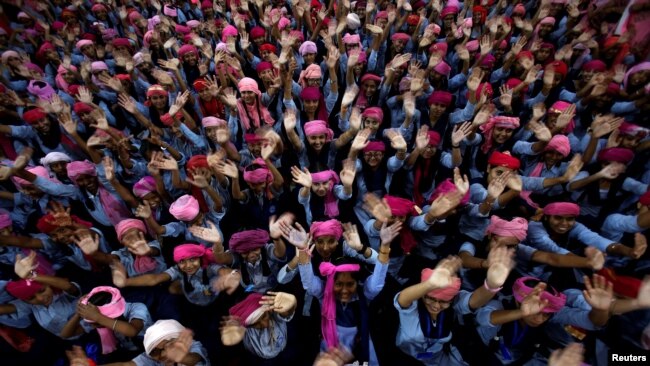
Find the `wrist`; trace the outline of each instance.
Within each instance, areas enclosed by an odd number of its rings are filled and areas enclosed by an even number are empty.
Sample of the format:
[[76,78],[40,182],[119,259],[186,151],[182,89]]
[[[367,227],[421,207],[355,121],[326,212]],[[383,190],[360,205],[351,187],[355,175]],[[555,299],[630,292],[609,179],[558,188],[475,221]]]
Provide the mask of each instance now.
[[500,291],[503,287],[501,286],[495,286],[494,284],[490,284],[487,278],[484,281],[484,283],[483,287],[488,291],[492,293],[496,293]]
[[379,251],[380,255],[381,254],[389,255],[391,249],[389,245],[391,244],[389,243],[383,243],[382,241]]

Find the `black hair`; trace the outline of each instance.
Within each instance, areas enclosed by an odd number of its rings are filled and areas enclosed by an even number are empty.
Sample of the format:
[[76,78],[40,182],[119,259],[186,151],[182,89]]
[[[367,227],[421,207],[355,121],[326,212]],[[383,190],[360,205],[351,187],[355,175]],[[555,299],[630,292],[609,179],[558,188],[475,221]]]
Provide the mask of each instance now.
[[102,306],[110,303],[112,299],[112,295],[108,292],[104,291],[100,291],[102,292],[98,292],[88,298],[88,303],[97,306]]

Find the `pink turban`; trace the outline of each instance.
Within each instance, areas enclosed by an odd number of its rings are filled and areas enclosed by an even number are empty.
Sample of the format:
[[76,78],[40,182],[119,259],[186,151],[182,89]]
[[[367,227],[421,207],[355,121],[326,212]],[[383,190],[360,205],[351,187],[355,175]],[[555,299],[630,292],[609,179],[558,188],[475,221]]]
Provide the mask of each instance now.
[[41,99],[49,100],[52,96],[56,94],[56,91],[47,82],[35,80],[31,80],[27,87],[27,91],[33,95],[34,95]]
[[246,77],[241,79],[238,83],[238,88],[240,92],[249,91],[254,92],[257,96],[261,95],[258,84],[255,80],[251,78]]
[[301,43],[304,42],[304,35],[301,31],[297,30],[292,30],[289,35],[291,37],[293,37],[300,41]]
[[334,185],[340,182],[338,175],[332,170],[321,171],[322,172],[312,173],[311,175],[313,183],[321,183],[330,182],[329,188],[324,199],[324,206],[325,213],[328,217],[333,218],[337,217],[339,214],[338,204],[337,199],[333,192]]
[[301,71],[300,76],[298,82],[301,86],[306,87],[306,80],[304,79],[320,79],[322,76],[322,72],[320,66],[317,64],[310,64],[305,70]]
[[156,191],[156,183],[155,178],[149,176],[145,176],[134,184],[133,188],[133,192],[135,196],[142,199],[148,194]]
[[192,31],[190,27],[177,24],[175,27],[175,32],[180,34],[185,35],[189,34]]
[[367,81],[372,81],[378,83],[380,83],[382,79],[380,76],[371,73],[367,73],[363,75],[360,80],[360,84],[362,84],[366,82]]
[[226,126],[227,122],[224,120],[216,117],[210,116],[202,118],[202,126],[208,128],[206,127],[211,127]]
[[338,272],[354,272],[359,271],[360,267],[358,264],[344,264],[336,266],[328,262],[322,262],[319,267],[320,274],[327,277],[325,288],[323,294],[323,299],[321,313],[321,330],[325,341],[328,347],[337,347],[339,343],[337,332],[336,317],[336,304],[334,290],[334,284],[335,274]]
[[455,6],[446,6],[441,10],[440,15],[441,18],[444,18],[449,15],[457,15],[459,11],[459,8]]
[[188,222],[194,220],[198,216],[199,212],[199,204],[196,198],[191,195],[185,195],[182,196],[172,203],[169,209],[170,214],[180,221]]
[[115,228],[118,240],[122,241],[123,238],[127,231],[134,228],[143,233],[146,233],[147,230],[143,221],[138,219],[126,219],[121,221],[117,224]]
[[86,160],[84,161],[73,161],[67,164],[67,170],[68,176],[76,185],[76,180],[80,175],[84,175],[97,176],[96,168],[94,164]]
[[[440,300],[448,302],[453,300],[460,290],[461,285],[461,281],[457,276],[452,277],[452,283],[448,287],[436,289],[431,291],[427,293],[427,296]],[[421,271],[421,282],[425,282],[433,275],[434,271],[433,269],[426,268]]]
[[449,77],[451,70],[451,68],[446,62],[442,61],[435,66],[434,66],[433,70],[439,74]]
[[6,286],[6,290],[10,295],[23,301],[28,301],[40,291],[44,287],[41,283],[34,281],[22,279],[7,282]]
[[479,44],[478,40],[473,40],[468,42],[467,41],[466,46],[467,50],[471,52],[477,51],[479,48]]
[[253,230],[249,230],[238,232],[232,235],[229,241],[229,249],[235,252],[240,254],[244,253],[249,252],[256,249],[261,248],[269,242],[270,238],[268,232],[264,230],[258,229]]
[[278,23],[278,28],[281,30],[283,30],[288,27],[291,23],[291,22],[288,18],[284,17],[282,17]]
[[84,47],[90,45],[94,45],[94,42],[90,40],[83,39],[79,41],[75,45],[77,49],[80,50]]
[[96,61],[91,63],[91,70],[94,74],[94,72],[103,71],[108,71],[108,67],[106,63],[102,61]]
[[[548,111],[550,113],[559,114],[563,112],[565,110],[573,104],[563,101],[556,101],[556,102],[552,104]],[[575,122],[573,118],[572,118],[567,125],[563,132],[568,133],[572,132],[575,127]]]
[[198,27],[202,24],[197,20],[188,20],[186,23],[188,27],[192,28],[193,29]]
[[368,143],[368,145],[363,149],[364,153],[367,152],[379,151],[384,152],[385,150],[385,144],[381,141],[372,141]]
[[[557,291],[551,287],[552,293],[546,290],[542,292],[540,296],[541,300],[545,300],[548,301],[548,305],[541,311],[544,313],[555,313],[560,311],[564,306],[566,302],[566,295]],[[531,281],[542,282],[538,279],[533,277],[521,277],[516,280],[513,286],[513,295],[516,300],[521,303],[527,295],[533,292],[534,288],[525,284],[526,281]]]
[[229,309],[229,314],[240,319],[240,320],[244,326],[249,326],[255,324],[263,315],[266,311],[266,308],[260,304],[263,295],[259,293],[252,293],[246,297],[246,298]]
[[367,118],[371,118],[377,120],[381,125],[383,122],[383,110],[379,107],[369,107],[364,110],[362,114],[362,117]]
[[[433,191],[429,200],[429,204],[437,198],[442,195],[449,193],[456,192],[457,188],[453,182],[449,178],[437,185],[434,191]],[[470,195],[468,190],[461,200],[460,205],[466,205],[469,201]]]
[[238,33],[237,29],[233,26],[232,25],[228,25],[223,29],[221,38],[222,42],[227,43],[228,37],[235,37],[239,34]]
[[544,151],[556,151],[562,155],[562,156],[566,157],[570,154],[571,150],[569,139],[564,135],[554,135],[544,149]]
[[[36,166],[27,169],[27,171],[39,177],[51,180],[48,172],[46,168],[42,166]],[[32,183],[24,179],[20,178],[16,176],[11,177],[13,183],[19,188],[23,187],[32,186]]]
[[510,221],[502,219],[494,214],[490,219],[490,223],[486,230],[486,234],[492,234],[504,237],[514,237],[521,241],[525,239],[527,235],[528,224],[527,220],[519,217],[515,217],[514,219]]
[[273,64],[269,62],[265,61],[262,61],[261,63],[260,61],[256,67],[256,72],[259,74],[267,70],[273,70],[274,68]]
[[490,69],[494,67],[496,60],[496,59],[493,55],[489,54],[487,54],[483,59],[480,64],[480,67],[490,68]]
[[391,41],[396,42],[394,41],[408,42],[411,38],[412,37],[405,33],[396,33],[391,36]]
[[489,118],[488,122],[480,126],[480,129],[483,134],[485,138],[485,141],[481,148],[484,153],[486,153],[492,148],[493,144],[492,133],[495,127],[507,128],[511,129],[515,129],[520,126],[520,121],[518,117],[494,116]]
[[301,45],[299,49],[299,53],[303,56],[310,53],[317,53],[317,47],[315,43],[311,41],[306,41],[301,44]]
[[630,76],[634,74],[642,71],[646,71],[650,70],[650,61],[645,61],[647,62],[642,62],[629,69],[626,73],[623,81],[623,85],[625,89],[627,89],[628,81]]
[[583,64],[582,68],[582,71],[593,72],[603,72],[607,70],[607,66],[603,61],[599,60],[592,60]]
[[446,91],[434,91],[427,100],[429,105],[437,104],[444,105],[447,107],[451,104],[453,96],[452,94]]
[[[104,292],[111,294],[111,299],[109,303],[97,307],[100,313],[108,318],[115,319],[123,315],[126,309],[126,302],[117,288],[106,286],[100,286],[95,288],[86,296],[81,299],[80,303],[86,305],[87,305],[89,300],[93,295]],[[102,346],[102,353],[107,354],[111,353],[117,349],[118,344],[113,330],[108,328],[100,327],[96,329],[100,337]],[[94,323],[92,320],[84,319],[87,323]]]
[[553,17],[552,17],[549,16],[544,18],[538,23],[542,24],[546,24],[555,25],[556,21],[557,20]]
[[[273,176],[271,172],[267,167],[267,166],[263,159],[257,158],[246,168],[243,175],[244,179],[247,183],[257,184],[266,182],[267,185],[273,183]],[[251,170],[254,165],[260,166],[257,169]]]
[[11,228],[13,223],[11,218],[9,212],[3,209],[0,209],[0,229]]
[[443,58],[445,57],[448,51],[448,44],[445,42],[439,42],[434,44],[429,47],[429,52],[432,53],[436,53],[440,54]]
[[326,141],[331,141],[333,137],[333,132],[328,126],[326,122],[322,120],[316,120],[308,122],[304,125],[304,131],[307,136],[324,135],[326,136]]
[[166,15],[170,17],[176,17],[177,15],[177,10],[175,7],[168,5],[164,5],[163,11],[164,15]]
[[648,133],[647,129],[637,125],[631,123],[625,122],[624,122],[620,125],[619,130],[620,134],[630,136],[640,137],[642,138],[646,137]]
[[337,241],[341,238],[343,231],[342,225],[339,221],[335,219],[320,222],[318,221],[313,222],[310,228],[310,233],[314,239],[318,238],[322,236],[331,236],[335,237]]
[[264,28],[257,26],[251,29],[250,35],[251,39],[254,39],[264,37],[266,32]]
[[356,34],[352,34],[346,33],[344,37],[342,39],[345,44],[359,44],[360,42],[360,36]]
[[316,100],[320,101],[322,94],[319,88],[314,86],[309,86],[311,87],[307,87],[303,88],[300,94],[300,98],[304,100]]
[[175,247],[173,253],[173,259],[176,264],[184,260],[192,258],[200,258],[202,261],[202,265],[206,265],[210,263],[213,257],[212,249],[208,248],[202,245],[194,244],[182,244]]
[[626,164],[630,163],[634,157],[634,153],[632,150],[625,148],[614,147],[601,150],[598,154],[597,160],[600,162],[617,162],[621,163]]
[[568,202],[556,202],[548,204],[544,207],[543,212],[545,215],[570,216],[580,216],[580,206],[574,203]]
[[189,54],[190,53],[194,53],[198,55],[198,51],[196,47],[192,45],[182,45],[178,51],[178,54],[179,58],[183,59],[185,55]]
[[411,216],[418,215],[418,213],[415,209],[416,204],[412,201],[407,199],[388,195],[384,196],[386,202],[390,209],[393,216]]

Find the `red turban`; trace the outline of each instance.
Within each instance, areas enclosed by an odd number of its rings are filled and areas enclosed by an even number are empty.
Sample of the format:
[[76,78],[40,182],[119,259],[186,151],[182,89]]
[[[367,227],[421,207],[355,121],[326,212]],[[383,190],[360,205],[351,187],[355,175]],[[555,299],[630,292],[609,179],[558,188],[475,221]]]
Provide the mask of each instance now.
[[232,316],[239,318],[241,322],[244,326],[249,326],[253,324],[259,320],[262,316],[266,310],[260,303],[263,295],[259,293],[252,293],[242,301],[230,308],[229,313]]
[[453,96],[452,94],[446,91],[435,91],[429,96],[428,101],[429,105],[435,104],[439,104],[444,105],[447,107],[451,104]]
[[21,300],[26,301],[30,300],[34,296],[43,288],[43,285],[38,282],[22,279],[18,280],[10,281],[6,284],[6,291],[11,295]]
[[32,124],[42,119],[46,118],[47,114],[40,108],[35,108],[30,110],[23,113],[23,118],[28,124]]
[[650,205],[650,190],[649,190],[640,197],[639,202],[640,204],[645,206]]
[[603,268],[597,273],[613,284],[613,289],[616,294],[630,298],[637,298],[639,293],[640,288],[643,280],[634,277],[628,276],[618,275],[613,269],[609,268]]
[[[49,234],[62,226],[57,224],[55,217],[49,213],[40,217],[36,225],[37,229],[42,233]],[[72,222],[86,227],[91,229],[92,225],[90,222],[87,222],[74,215],[71,215]]]
[[390,209],[393,216],[405,216],[418,215],[418,213],[415,209],[416,204],[412,201],[407,199],[388,195],[384,197]]
[[259,47],[260,51],[267,51],[271,53],[276,53],[277,49],[276,46],[273,45],[268,43],[264,43],[266,44],[263,44]]
[[600,162],[617,162],[621,163],[626,164],[630,163],[634,157],[634,152],[630,149],[615,147],[602,149],[598,154],[597,160]]
[[545,215],[570,216],[579,216],[580,212],[580,206],[574,203],[568,202],[557,202],[548,204],[544,207],[543,212]]
[[518,158],[513,157],[508,153],[503,153],[498,151],[494,151],[490,156],[488,160],[488,164],[492,166],[499,166],[508,168],[514,170],[518,170],[520,167],[520,162]]

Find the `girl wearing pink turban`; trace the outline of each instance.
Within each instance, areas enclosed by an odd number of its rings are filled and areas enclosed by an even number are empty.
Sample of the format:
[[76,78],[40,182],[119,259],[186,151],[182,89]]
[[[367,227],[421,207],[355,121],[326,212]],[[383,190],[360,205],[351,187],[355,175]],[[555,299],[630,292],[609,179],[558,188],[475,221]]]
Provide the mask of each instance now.
[[335,218],[339,215],[338,200],[347,200],[351,198],[352,192],[352,184],[355,174],[353,170],[344,170],[343,173],[345,182],[341,186],[338,174],[331,170],[327,170],[310,174],[306,168],[302,171],[294,166],[291,170],[294,182],[302,185],[298,197],[298,202],[304,207],[305,211],[307,224],[310,225],[313,219],[317,219],[323,217]]
[[443,166],[449,169],[453,169],[451,154],[448,152],[440,150],[441,137],[438,132],[430,130],[421,129],[418,134],[419,141],[405,162],[405,168],[409,170],[406,192],[412,192],[415,203],[419,206],[423,205],[434,188],[434,179],[437,173],[439,166]]
[[[500,291],[508,276],[510,269],[514,267],[514,262],[507,251],[503,249],[494,251],[490,259],[490,266],[485,277],[484,283],[471,293],[461,289],[461,280],[455,275],[461,265],[461,260],[457,257],[450,257],[439,262],[435,269],[424,269],[421,274],[421,283],[405,288],[396,295],[394,305],[399,314],[399,326],[396,343],[401,350],[412,357],[416,357],[426,365],[458,365],[465,364],[456,346],[450,344],[452,335],[451,331],[455,317],[468,314],[484,306]],[[504,267],[508,270],[501,271]]]
[[238,88],[242,96],[237,101],[237,108],[239,117],[243,128],[246,133],[252,133],[256,129],[264,125],[273,125],[275,121],[266,107],[262,104],[260,91],[257,82],[253,79],[245,77],[238,82]]

